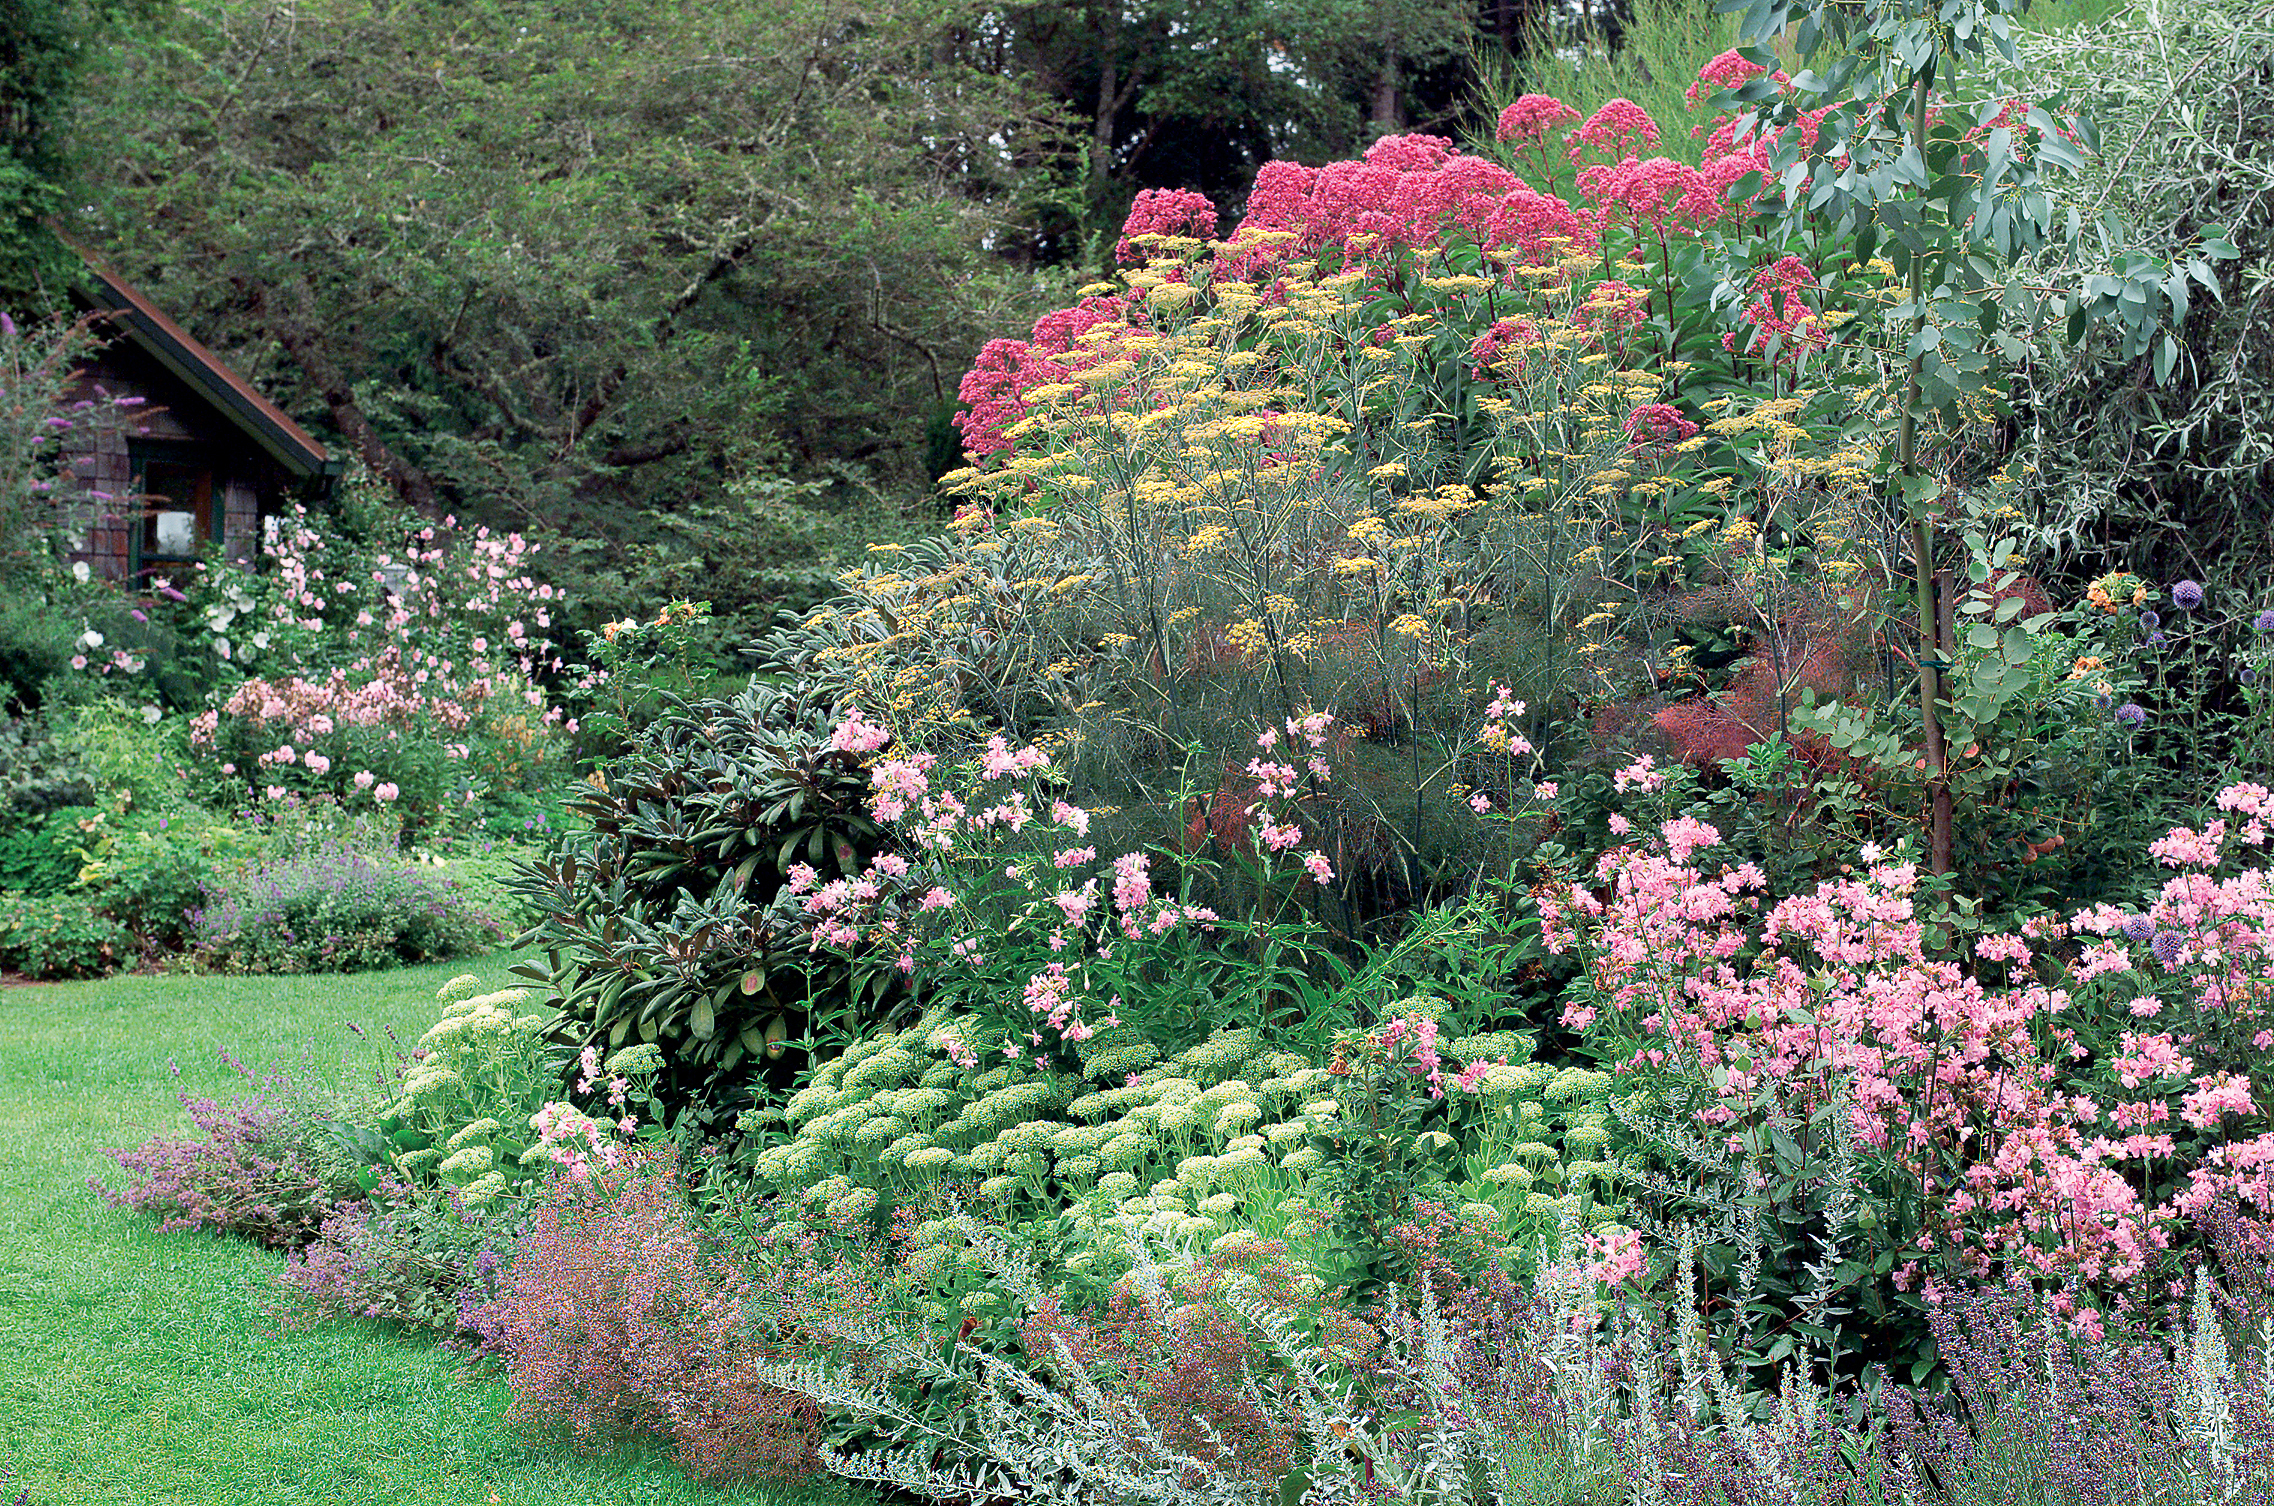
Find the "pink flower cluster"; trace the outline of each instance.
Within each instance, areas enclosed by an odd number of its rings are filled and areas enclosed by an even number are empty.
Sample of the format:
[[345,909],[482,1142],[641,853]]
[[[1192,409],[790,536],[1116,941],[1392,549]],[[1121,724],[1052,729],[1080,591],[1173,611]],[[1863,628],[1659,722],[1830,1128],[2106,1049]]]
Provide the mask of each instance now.
[[1116,250],[1116,261],[1127,264],[1144,260],[1146,253],[1138,238],[1151,236],[1213,238],[1217,228],[1217,210],[1207,196],[1193,191],[1171,189],[1140,190],[1126,218]]
[[1671,405],[1663,403],[1639,405],[1631,411],[1622,426],[1635,449],[1646,451],[1666,448],[1695,436],[1700,427]]
[[[1867,853],[1867,871],[1776,899],[1753,864],[1698,865],[1721,841],[1713,827],[1689,817],[1663,824],[1653,845],[1627,844],[1604,855],[1591,879],[1542,894],[1543,934],[1550,950],[1580,954],[1588,969],[1564,1023],[1621,1045],[1617,1071],[1690,1083],[1701,1122],[1741,1144],[1769,1103],[1802,1115],[1842,1097],[1855,1138],[1885,1175],[1927,1194],[1926,1244],[1951,1239],[1979,1273],[1996,1265],[2117,1286],[2135,1279],[2187,1224],[2224,1199],[2263,1219],[2274,1214],[2274,1135],[2263,1119],[2274,1098],[2256,1070],[2274,1036],[2274,886],[2262,865],[2219,877],[2213,870],[2266,841],[2274,800],[2261,786],[2237,785],[2218,798],[2243,828],[2174,832],[2158,845],[2184,866],[2142,918],[2107,906],[1977,942],[1975,970],[1927,954],[1914,869]],[[2058,987],[2036,975],[2059,961],[2046,947],[2069,936],[2107,938],[2085,944]],[[2173,964],[2159,965],[2144,941],[2169,934],[2185,938]],[[2144,1029],[2102,1024],[2154,1018]]]
[[[861,873],[824,881],[811,865],[793,865],[785,888],[794,922],[806,932],[809,949],[876,952],[910,975],[926,962],[975,978],[992,963],[996,937],[1033,937],[1050,956],[1016,985],[1029,1022],[1027,1044],[1078,1043],[1117,1020],[1118,999],[1111,991],[1117,948],[1215,927],[1216,911],[1157,894],[1149,855],[1126,851],[1101,863],[1097,847],[1086,844],[1090,813],[1039,788],[1051,769],[1044,750],[994,736],[965,769],[960,791],[940,786],[933,753],[903,753],[882,758],[872,767],[870,809],[880,824],[903,837],[906,850],[879,853]],[[1250,764],[1259,803],[1290,804],[1305,775],[1324,780],[1332,715],[1311,712],[1257,737],[1261,757]],[[874,752],[889,745],[890,735],[852,712],[835,729],[832,746]],[[1269,854],[1292,851],[1304,841],[1300,826],[1266,816],[1258,826]],[[1313,882],[1329,882],[1334,872],[1324,852],[1294,852],[1293,860]],[[1045,858],[1005,861],[1004,838],[1024,832],[1023,849],[1041,840]],[[1273,754],[1284,736],[1297,766]],[[988,786],[1011,782],[998,796]]]
[[987,342],[959,385],[958,397],[963,409],[954,418],[964,436],[966,451],[980,458],[1011,447],[1004,431],[1026,414],[1025,394],[1035,388],[1061,382],[1080,367],[1111,358],[1093,345],[1077,344],[1082,335],[1101,325],[1126,325],[1142,315],[1129,298],[1087,296],[1070,308],[1051,312],[1035,323],[1029,340],[999,339]]
[[[1721,117],[1707,136],[1700,167],[1640,154],[1661,140],[1660,124],[1633,100],[1613,99],[1585,121],[1562,101],[1531,93],[1502,111],[1496,133],[1535,182],[1491,160],[1461,153],[1445,138],[1425,135],[1387,136],[1356,160],[1311,167],[1281,159],[1258,171],[1239,230],[1210,250],[1214,282],[1250,281],[1270,297],[1283,268],[1324,253],[1381,271],[1401,251],[1467,241],[1493,260],[1548,264],[1601,251],[1605,232],[1625,228],[1657,242],[1659,267],[1670,274],[1673,239],[1700,236],[1741,214],[1731,195],[1738,181],[1769,166],[1769,141],[1737,138],[1738,118]],[[958,420],[968,453],[979,461],[1011,448],[1006,433],[1026,412],[1026,394],[1114,356],[1114,341],[1095,334],[1101,325],[1144,334],[1145,307],[1127,296],[1090,297],[1037,321],[1028,339],[990,341],[962,382]],[[1214,205],[1199,193],[1156,190],[1139,195],[1116,250],[1121,261],[1137,260],[1149,235],[1209,236],[1217,223]],[[1639,326],[1647,313],[1644,295],[1620,282],[1605,282],[1581,313],[1608,337]],[[1784,271],[1771,268],[1747,317],[1759,325],[1783,321],[1789,351],[1795,324],[1820,344],[1823,330],[1787,307],[1798,288]],[[1470,357],[1481,374],[1505,365],[1531,336],[1512,318],[1475,340]],[[1762,71],[1731,52],[1705,65],[1700,85],[1733,86]],[[1801,116],[1795,139],[1804,150],[1814,143],[1824,111]],[[1576,171],[1576,195],[1570,201],[1542,189],[1568,171]],[[1561,139],[1560,161],[1552,143],[1560,126],[1578,121]]]
[[1529,319],[1505,318],[1494,321],[1485,332],[1470,343],[1469,354],[1473,369],[1478,378],[1519,376],[1525,371],[1531,349],[1539,344],[1541,337],[1537,326]]
[[[1782,361],[1794,361],[1805,351],[1822,348],[1829,343],[1829,332],[1805,295],[1817,294],[1821,285],[1812,268],[1798,258],[1788,255],[1756,274],[1752,287],[1754,297],[1744,310],[1744,319],[1755,331],[1746,348],[1752,350],[1777,342],[1777,358]],[[1724,349],[1736,350],[1737,332],[1724,333],[1722,341]]]

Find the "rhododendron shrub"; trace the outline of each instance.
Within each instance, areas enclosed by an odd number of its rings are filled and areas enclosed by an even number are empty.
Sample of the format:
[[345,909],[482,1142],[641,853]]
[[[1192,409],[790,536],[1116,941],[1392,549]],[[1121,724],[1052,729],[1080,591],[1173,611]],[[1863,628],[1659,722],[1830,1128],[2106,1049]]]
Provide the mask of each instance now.
[[[1771,894],[1754,864],[1721,861],[1721,833],[1684,815],[1604,855],[1591,873],[1540,893],[1546,942],[1584,964],[1563,1014],[1610,1069],[1686,1121],[1660,1142],[1738,1182],[1764,1180],[1813,1217],[1860,1231],[1883,1250],[1879,1264],[1843,1270],[1835,1283],[1877,1292],[1934,1294],[1945,1280],[2006,1272],[2083,1286],[2117,1307],[2161,1297],[2175,1258],[2201,1245],[2202,1220],[2222,1203],[2262,1220],[2274,1211],[2274,1137],[2265,1054],[2274,1037],[2274,888],[2264,856],[2274,800],[2260,785],[2234,785],[2217,797],[2222,818],[2159,838],[2151,854],[2175,872],[2152,901],[2131,911],[2105,907],[1977,935],[1963,958],[1935,950],[1916,865],[1870,848],[1854,871],[1805,893]],[[1794,1190],[1809,1165],[1815,1184]]]

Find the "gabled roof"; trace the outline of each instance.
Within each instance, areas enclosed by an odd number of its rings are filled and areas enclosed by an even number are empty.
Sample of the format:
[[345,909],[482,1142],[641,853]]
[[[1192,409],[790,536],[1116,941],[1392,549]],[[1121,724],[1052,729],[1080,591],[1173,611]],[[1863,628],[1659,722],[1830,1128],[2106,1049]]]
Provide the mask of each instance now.
[[162,312],[144,295],[83,248],[74,247],[91,273],[86,292],[95,308],[111,315],[107,326],[136,345],[231,420],[297,479],[338,476],[345,465],[229,366]]

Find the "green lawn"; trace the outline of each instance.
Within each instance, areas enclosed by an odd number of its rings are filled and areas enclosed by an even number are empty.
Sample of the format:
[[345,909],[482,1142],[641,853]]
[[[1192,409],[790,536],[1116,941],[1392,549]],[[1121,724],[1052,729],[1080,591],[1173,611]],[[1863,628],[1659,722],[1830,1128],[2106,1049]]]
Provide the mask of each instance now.
[[526,1442],[505,1424],[506,1386],[424,1341],[358,1323],[285,1333],[261,1309],[282,1258],[236,1240],[154,1232],[150,1220],[102,1207],[85,1186],[90,1174],[117,1171],[99,1152],[186,1125],[173,1093],[232,1094],[238,1083],[218,1054],[231,1049],[251,1063],[337,1070],[358,1053],[345,1021],[415,1040],[434,1016],[434,991],[447,976],[470,969],[503,983],[508,955],[477,963],[338,978],[142,977],[0,990],[0,1458],[29,1490],[31,1506],[308,1503],[436,1506],[454,1502],[605,1506],[615,1503],[842,1502],[848,1497],[826,1481],[811,1494],[698,1487],[649,1451],[590,1458]]

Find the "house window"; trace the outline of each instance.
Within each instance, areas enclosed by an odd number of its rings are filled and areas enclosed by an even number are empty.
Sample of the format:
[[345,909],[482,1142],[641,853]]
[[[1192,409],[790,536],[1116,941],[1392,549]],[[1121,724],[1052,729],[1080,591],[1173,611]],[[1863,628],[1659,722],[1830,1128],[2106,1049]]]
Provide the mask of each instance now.
[[194,563],[208,545],[222,541],[225,521],[224,498],[202,456],[191,446],[135,445],[129,448],[133,469],[133,490],[139,505],[139,525],[134,534],[136,549],[134,572],[138,577],[152,569],[169,569]]

